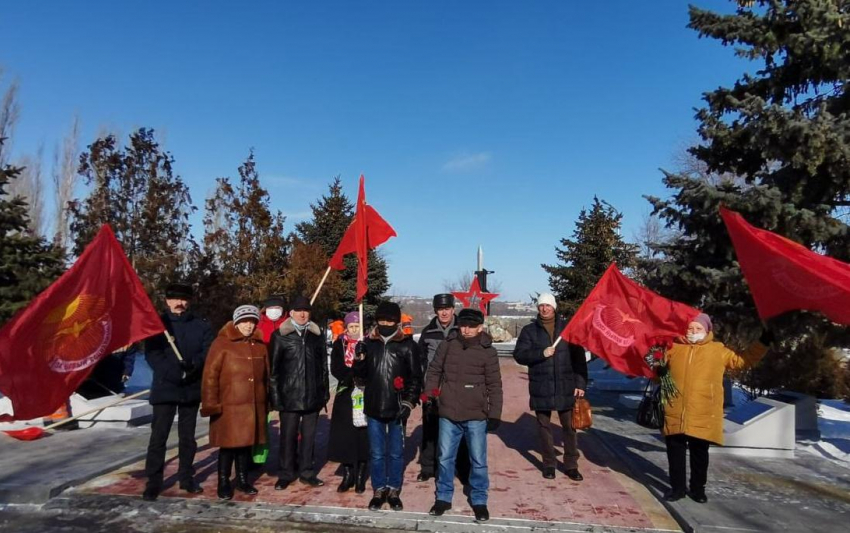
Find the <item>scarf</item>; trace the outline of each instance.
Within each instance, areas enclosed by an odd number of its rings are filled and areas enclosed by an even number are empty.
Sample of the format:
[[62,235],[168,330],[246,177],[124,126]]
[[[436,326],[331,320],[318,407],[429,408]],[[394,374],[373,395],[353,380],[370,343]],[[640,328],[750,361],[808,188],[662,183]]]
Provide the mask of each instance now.
[[541,325],[542,325],[549,335],[550,341],[554,341],[554,336],[555,316],[553,315],[550,319],[545,319],[539,316],[539,321]]
[[344,350],[344,362],[345,366],[350,368],[354,365],[355,351],[356,347],[359,339],[352,339],[346,334],[342,335]]

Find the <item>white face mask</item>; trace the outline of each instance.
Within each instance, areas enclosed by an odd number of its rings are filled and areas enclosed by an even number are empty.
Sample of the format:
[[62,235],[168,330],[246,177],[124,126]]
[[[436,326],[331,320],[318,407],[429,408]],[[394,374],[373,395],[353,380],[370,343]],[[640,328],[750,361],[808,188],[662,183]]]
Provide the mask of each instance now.
[[265,313],[268,318],[273,321],[277,320],[282,317],[283,311],[284,310],[277,308],[278,309],[271,308],[265,310]]
[[701,341],[706,337],[706,333],[702,332],[704,333],[687,334],[686,339],[691,343],[696,343]]

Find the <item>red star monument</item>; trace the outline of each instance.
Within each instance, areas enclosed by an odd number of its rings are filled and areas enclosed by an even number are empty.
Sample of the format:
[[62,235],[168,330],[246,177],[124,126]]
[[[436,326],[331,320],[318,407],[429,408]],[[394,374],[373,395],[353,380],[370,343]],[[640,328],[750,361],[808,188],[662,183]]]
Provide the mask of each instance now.
[[477,306],[480,311],[486,316],[487,314],[487,303],[499,296],[499,294],[495,293],[482,292],[477,277],[474,277],[471,285],[468,291],[464,292],[460,291],[451,293],[460,300],[464,308]]

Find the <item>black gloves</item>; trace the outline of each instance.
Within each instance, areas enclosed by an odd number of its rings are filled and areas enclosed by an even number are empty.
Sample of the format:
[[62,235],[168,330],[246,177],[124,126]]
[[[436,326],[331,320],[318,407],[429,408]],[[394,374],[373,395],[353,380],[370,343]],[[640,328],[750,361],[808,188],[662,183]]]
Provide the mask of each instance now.
[[358,358],[362,358],[366,353],[366,347],[364,342],[362,341],[361,341],[356,344],[355,349],[355,354]]
[[398,421],[404,423],[409,417],[411,413],[411,407],[407,404],[402,404],[399,411],[397,418]]
[[487,424],[486,428],[487,432],[491,433],[496,432],[501,423],[501,420],[496,418],[490,418],[487,420]]
[[182,372],[181,383],[183,385],[189,384],[197,380],[202,369],[202,367],[198,367],[192,362],[184,359],[178,362]]
[[764,329],[759,339],[760,343],[766,346],[770,346],[776,339],[774,333],[769,329]]
[[655,369],[656,376],[660,378],[664,377],[669,371],[668,366],[666,365],[657,365],[653,368]]

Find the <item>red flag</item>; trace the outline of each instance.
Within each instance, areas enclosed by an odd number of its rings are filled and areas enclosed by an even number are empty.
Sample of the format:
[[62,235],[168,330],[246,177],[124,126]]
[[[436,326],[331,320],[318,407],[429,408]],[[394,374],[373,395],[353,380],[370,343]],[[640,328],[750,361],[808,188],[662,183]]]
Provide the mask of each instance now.
[[643,360],[655,337],[670,338],[684,335],[690,321],[698,315],[699,311],[687,305],[664,298],[622,275],[616,265],[612,263],[561,334],[563,340],[582,346],[606,361],[616,370],[627,375],[654,377],[653,373]]
[[850,264],[816,253],[797,243],[774,233],[751,226],[740,214],[721,207],[721,215],[726,225],[736,251],[741,269],[753,295],[760,317],[766,319],[791,310],[808,310],[821,312],[834,322],[850,325]]
[[345,267],[343,260],[344,256],[351,253],[356,253],[358,262],[357,281],[357,293],[356,300],[361,301],[367,290],[368,268],[368,250],[376,248],[390,238],[396,236],[394,229],[370,206],[366,204],[364,175],[360,175],[360,180],[358,197],[354,219],[346,231],[335,253],[329,263],[329,267],[342,271]]
[[0,329],[0,391],[11,399],[14,413],[0,415],[0,421],[33,419],[50,414],[62,405],[86,378],[99,360],[117,349],[163,331],[164,327],[143,287],[109,226],[104,225],[73,266]]

